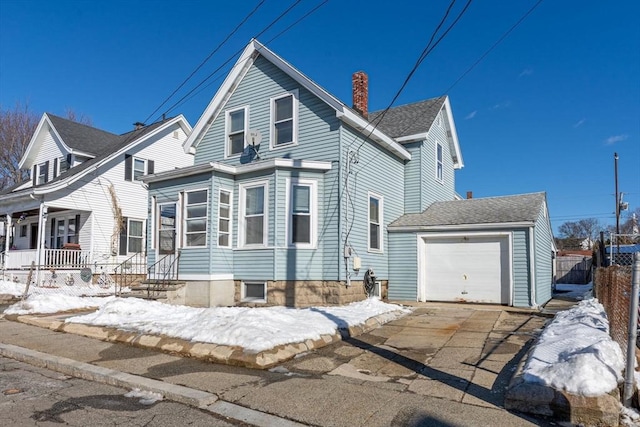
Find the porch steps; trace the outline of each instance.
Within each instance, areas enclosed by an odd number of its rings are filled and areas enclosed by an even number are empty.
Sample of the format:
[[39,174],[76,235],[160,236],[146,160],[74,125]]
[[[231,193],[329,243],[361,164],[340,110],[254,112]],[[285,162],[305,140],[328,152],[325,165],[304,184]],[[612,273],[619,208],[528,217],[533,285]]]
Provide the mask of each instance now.
[[184,281],[168,281],[163,283],[152,280],[140,281],[138,285],[128,287],[132,290],[127,293],[123,293],[121,297],[132,297],[153,300],[167,300],[167,292],[171,291],[175,291],[183,287],[187,283]]

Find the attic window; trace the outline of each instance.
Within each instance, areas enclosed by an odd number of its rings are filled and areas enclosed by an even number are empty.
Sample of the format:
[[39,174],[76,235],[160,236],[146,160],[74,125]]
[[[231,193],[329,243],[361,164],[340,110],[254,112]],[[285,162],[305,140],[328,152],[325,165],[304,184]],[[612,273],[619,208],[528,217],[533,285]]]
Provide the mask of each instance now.
[[49,162],[47,161],[48,162],[41,163],[36,166],[35,171],[35,184],[38,185],[46,183],[48,180],[48,170]]
[[298,99],[297,101],[298,94],[297,90],[293,92],[271,99],[271,148],[276,148],[282,146],[297,144]]

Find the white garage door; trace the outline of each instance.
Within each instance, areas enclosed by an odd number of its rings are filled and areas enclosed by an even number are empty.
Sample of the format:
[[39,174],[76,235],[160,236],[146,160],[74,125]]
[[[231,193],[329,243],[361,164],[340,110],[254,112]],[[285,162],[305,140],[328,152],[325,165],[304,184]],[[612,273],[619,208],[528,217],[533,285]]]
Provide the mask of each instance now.
[[506,235],[499,236],[466,236],[429,239],[425,241],[425,261],[423,265],[425,269],[425,295],[427,300],[442,301],[463,301],[508,304],[510,288],[509,247],[509,241]]

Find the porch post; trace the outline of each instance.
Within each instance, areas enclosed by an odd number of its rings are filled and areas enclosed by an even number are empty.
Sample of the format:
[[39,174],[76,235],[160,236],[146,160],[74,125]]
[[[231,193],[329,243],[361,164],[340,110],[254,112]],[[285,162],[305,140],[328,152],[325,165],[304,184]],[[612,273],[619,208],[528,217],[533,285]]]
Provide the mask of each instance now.
[[11,237],[12,225],[12,217],[10,213],[6,214],[5,235],[4,255],[3,274],[7,267],[9,260],[10,253],[9,253]]
[[6,214],[6,218],[5,239],[5,246],[4,250],[5,254],[5,257],[7,257],[9,253],[11,236],[12,224],[12,215],[10,214]]
[[46,218],[48,210],[47,206],[45,206],[44,202],[41,202],[39,209],[38,234],[37,256],[36,257],[37,261],[36,272],[36,284],[40,286],[41,272],[41,267],[43,259],[43,252],[45,240],[45,232]]

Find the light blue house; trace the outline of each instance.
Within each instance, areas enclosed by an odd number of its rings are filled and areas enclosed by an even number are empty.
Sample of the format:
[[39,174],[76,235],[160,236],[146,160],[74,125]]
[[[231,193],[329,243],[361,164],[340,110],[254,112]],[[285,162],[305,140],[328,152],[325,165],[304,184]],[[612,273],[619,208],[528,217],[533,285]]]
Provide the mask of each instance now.
[[[431,240],[421,247],[419,241],[424,233],[421,223],[412,228],[404,222],[409,214],[420,214],[438,202],[464,203],[456,193],[454,171],[464,166],[448,96],[393,108],[385,113],[367,113],[367,77],[362,71],[353,75],[354,107],[348,107],[260,43],[252,39],[198,121],[183,148],[194,155],[194,165],[143,177],[149,187],[148,258],[152,278],[171,276],[187,283],[169,297],[174,301],[198,306],[253,304],[300,306],[347,303],[365,298],[363,280],[366,270],[374,272],[378,294],[391,299],[424,300],[432,296],[432,287],[447,288],[452,285],[447,281],[431,283],[432,278],[424,273],[431,268]],[[517,230],[535,228],[521,240],[507,223],[499,233],[488,233],[509,244],[500,243],[499,252],[488,255],[510,274],[507,281],[490,285],[498,288],[509,287],[509,299],[479,296],[476,300],[534,307],[550,296],[552,273],[543,271],[551,262],[552,239],[548,220],[512,224]],[[476,282],[476,269],[465,280]],[[450,239],[453,228],[446,228],[445,235]],[[546,215],[546,204],[541,205],[540,215]],[[460,300],[455,296],[435,299]]]

